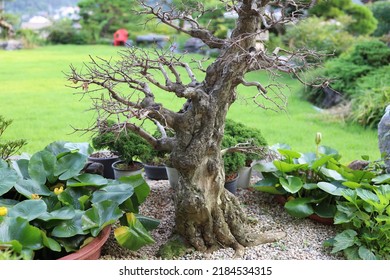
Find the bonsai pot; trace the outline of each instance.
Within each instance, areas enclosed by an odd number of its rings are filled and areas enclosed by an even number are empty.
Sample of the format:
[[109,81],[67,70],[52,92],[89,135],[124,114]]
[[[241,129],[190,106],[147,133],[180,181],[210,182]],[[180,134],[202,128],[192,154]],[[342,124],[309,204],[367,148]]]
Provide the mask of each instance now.
[[114,172],[114,178],[117,179],[124,176],[133,176],[138,174],[142,174],[143,170],[143,165],[142,163],[134,160],[132,165],[126,165],[124,161],[120,160],[118,161],[117,161],[112,164],[112,168]]
[[144,170],[147,177],[152,180],[167,180],[168,178],[167,172],[165,166],[161,165],[154,165],[144,164]]
[[250,166],[248,167],[241,167],[239,170],[239,177],[238,179],[237,186],[241,188],[248,188],[250,184],[250,181],[252,173],[252,167]]
[[239,175],[237,172],[236,174],[232,175],[226,177],[225,182],[225,183],[224,187],[233,194],[236,194],[237,190]]
[[176,169],[172,167],[165,166],[170,186],[174,188],[177,186],[178,182],[179,175],[177,169]]
[[88,158],[89,161],[95,162],[103,164],[104,167],[103,172],[103,177],[107,178],[108,179],[114,179],[114,172],[112,166],[114,162],[118,161],[119,157],[108,151],[99,151],[101,152],[96,152],[91,154]]
[[67,255],[56,260],[98,260],[101,255],[102,248],[105,243],[109,237],[111,230],[111,226],[107,226],[102,230],[98,236],[94,238],[91,242],[77,251]]

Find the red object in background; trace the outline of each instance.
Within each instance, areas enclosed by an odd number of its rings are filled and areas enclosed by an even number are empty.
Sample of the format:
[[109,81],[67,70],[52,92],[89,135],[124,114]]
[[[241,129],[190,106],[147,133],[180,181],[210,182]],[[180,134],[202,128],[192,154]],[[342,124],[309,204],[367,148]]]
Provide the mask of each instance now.
[[125,45],[125,44],[128,39],[128,35],[129,35],[127,30],[125,29],[118,29],[114,34],[114,46],[121,46]]

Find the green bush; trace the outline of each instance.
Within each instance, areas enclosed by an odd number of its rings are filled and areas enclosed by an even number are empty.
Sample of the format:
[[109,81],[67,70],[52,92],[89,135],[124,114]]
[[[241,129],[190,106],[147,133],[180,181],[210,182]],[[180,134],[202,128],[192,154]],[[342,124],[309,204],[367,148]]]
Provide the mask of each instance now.
[[390,33],[390,16],[389,18],[390,12],[390,2],[388,1],[380,1],[376,2],[371,5],[371,9],[375,18],[377,19],[378,23],[377,27],[373,34],[373,36],[380,36],[385,35]]
[[85,32],[76,30],[72,25],[72,21],[68,20],[62,20],[56,22],[49,30],[50,32],[48,37],[48,41],[54,44],[87,44],[90,40],[89,35]]
[[314,16],[302,21],[295,25],[291,26],[286,30],[286,34],[282,36],[283,42],[291,48],[299,49],[304,48],[320,51],[330,54],[334,53],[337,56],[348,49],[356,39],[351,34],[346,31],[346,24],[327,21]]
[[372,71],[367,75],[357,80],[356,84],[357,84],[358,93],[354,97],[352,101],[352,107],[351,114],[349,117],[350,120],[358,123],[365,127],[376,128],[384,113],[384,110],[389,103],[390,105],[390,87],[388,83],[390,79],[390,66],[385,66]]
[[[225,174],[226,176],[230,176],[238,172],[239,168],[245,166],[245,157],[242,153],[236,152],[228,152],[223,155],[224,166]],[[222,148],[228,148],[233,147],[238,144],[237,140],[233,137],[229,135],[224,135],[224,137],[222,143]]]
[[109,129],[114,125],[110,122],[107,130],[103,130],[96,135],[92,139],[92,144],[94,148],[99,149],[108,149],[113,152],[116,152],[120,157],[120,159],[130,164],[144,155],[150,153],[151,148],[147,141],[137,134],[129,130],[122,129],[119,133]]
[[317,88],[306,88],[304,95],[307,100],[320,107],[325,108],[336,105],[344,100],[351,100],[358,92],[361,85],[357,85],[357,81],[379,67],[385,66],[390,63],[390,49],[382,42],[378,40],[371,40],[357,43],[352,49],[344,53],[338,58],[326,62],[322,70],[318,70],[310,75],[312,80],[313,80],[319,76],[327,77],[326,78],[331,80],[330,87],[339,93],[328,95],[322,90]]
[[[227,119],[225,124],[223,146],[225,148],[227,148],[229,144],[233,146],[239,143],[244,144],[242,143],[247,143],[253,146],[258,147],[263,147],[267,146],[267,142],[263,136],[262,133],[259,129],[251,128],[241,123],[234,121],[230,119]],[[249,165],[252,161],[256,159],[260,159],[261,155],[253,153],[246,153],[243,155],[245,159],[246,165]],[[231,137],[235,140],[229,138],[225,139],[227,137]]]
[[353,50],[350,54],[348,59],[353,63],[357,65],[362,65],[360,66],[368,65],[372,67],[376,67],[385,66],[390,64],[390,48],[384,43],[378,40],[371,40],[362,42],[356,44]]

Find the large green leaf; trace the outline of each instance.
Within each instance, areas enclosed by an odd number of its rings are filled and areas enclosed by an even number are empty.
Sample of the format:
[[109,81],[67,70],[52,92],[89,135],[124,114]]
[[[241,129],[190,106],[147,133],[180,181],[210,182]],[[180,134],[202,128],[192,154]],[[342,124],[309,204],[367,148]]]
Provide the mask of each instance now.
[[374,193],[372,191],[360,188],[356,190],[358,196],[363,200],[371,204],[374,203],[379,203],[380,201],[377,195]]
[[285,194],[286,192],[281,186],[280,188],[279,179],[273,175],[269,173],[266,173],[262,175],[264,178],[256,182],[253,188],[259,191],[274,194]]
[[372,251],[368,249],[364,246],[360,246],[358,252],[360,258],[364,260],[377,260],[376,256],[375,255]]
[[128,213],[126,214],[128,226],[123,226],[119,227],[114,230],[114,234],[116,239],[120,245],[130,250],[135,251],[146,245],[155,243],[154,241],[142,224],[135,216],[133,213]]
[[303,183],[301,179],[298,177],[292,176],[288,176],[286,180],[286,178],[280,178],[279,180],[282,186],[287,192],[292,193],[296,193],[303,187]]
[[326,192],[335,196],[342,196],[344,190],[346,189],[341,183],[337,182],[327,183],[329,182],[320,182],[316,184],[320,189]]
[[75,176],[78,176],[81,172],[85,165],[87,160],[87,156],[79,153],[69,153],[64,156],[58,159],[56,166],[55,173],[56,177],[58,175],[60,180],[67,180]]
[[24,179],[30,179],[30,176],[28,172],[29,159],[25,159],[23,158],[12,162],[12,166],[15,171],[17,172],[18,176]]
[[6,162],[0,159],[0,196],[8,192],[15,184],[18,178],[17,174],[14,170],[10,168]]
[[253,169],[259,172],[264,172],[266,173],[270,172],[274,172],[278,171],[278,170],[273,163],[274,162],[263,162],[265,163],[260,162],[253,165]]
[[76,213],[73,207],[71,206],[66,206],[61,208],[50,212],[46,212],[39,216],[38,219],[45,221],[58,220],[68,220],[74,218]]
[[135,195],[136,195],[137,201],[140,205],[141,204],[145,201],[148,196],[150,192],[150,188],[144,178],[141,174],[137,174],[139,175],[121,177],[119,180],[120,182],[130,184],[133,186]]
[[64,148],[74,151],[77,150],[79,154],[80,153],[86,156],[88,156],[93,152],[93,148],[91,147],[89,143],[85,142],[79,143],[69,142],[64,144]]
[[297,164],[282,162],[284,161],[275,160],[273,163],[277,169],[284,173],[295,171],[300,169],[305,170],[307,169],[308,165],[309,164]]
[[311,152],[310,153],[306,153],[302,154],[303,155],[299,158],[297,160],[299,164],[309,164],[309,165],[313,163],[316,159],[316,154]]
[[45,203],[41,200],[25,200],[17,204],[9,210],[9,215],[7,216],[16,218],[17,217],[22,217],[28,221],[31,221],[35,219],[41,215],[47,212],[47,207]]
[[314,162],[313,163],[311,167],[314,171],[315,170],[320,167],[327,163],[332,157],[333,159],[333,156],[331,155],[326,155],[319,158],[319,159]]
[[43,231],[41,231],[42,235],[42,239],[44,246],[48,247],[51,250],[56,252],[60,252],[62,249],[62,248],[59,243],[55,240],[51,238],[47,237],[46,233]]
[[333,180],[340,181],[345,181],[345,179],[340,173],[335,170],[323,167],[319,169],[319,172],[325,176]]
[[159,220],[149,217],[144,216],[139,214],[135,214],[136,217],[141,223],[147,231],[150,231],[155,229],[159,226],[160,222]]
[[347,229],[349,230],[344,230],[344,231],[336,235],[336,236],[334,239],[334,246],[332,250],[332,253],[335,253],[345,249],[351,247],[355,244],[355,240],[357,235],[356,231],[355,231],[351,229]]
[[114,184],[100,189],[94,192],[92,196],[91,202],[96,203],[108,200],[116,202],[119,205],[129,198],[134,194],[134,189],[132,185],[128,184]]
[[58,200],[62,202],[65,205],[73,206],[76,209],[84,210],[85,208],[85,201],[89,201],[88,200],[87,198],[91,195],[91,191],[86,189],[87,188],[66,188],[62,193],[58,195]]
[[282,155],[288,158],[293,159],[297,159],[301,157],[303,155],[300,153],[295,151],[284,149],[279,149],[278,152]]
[[335,215],[337,211],[336,206],[332,204],[330,204],[326,202],[322,202],[313,206],[314,212],[316,214],[320,217],[325,218],[333,218]]
[[76,235],[83,235],[86,233],[85,232],[82,228],[82,216],[83,216],[85,212],[80,210],[76,210],[75,216],[72,219],[61,221],[57,226],[53,228],[52,232],[52,236],[55,237],[61,237],[65,238],[68,237],[72,237]]
[[16,182],[15,186],[16,190],[21,194],[28,198],[31,198],[32,194],[36,194],[42,196],[49,196],[51,193],[49,189],[44,185],[40,184],[36,181],[31,179],[23,180],[25,179],[20,179]]
[[297,198],[291,200],[287,202],[284,206],[286,210],[290,215],[298,218],[302,218],[307,217],[314,213],[314,209],[310,203],[312,202],[311,198]]
[[72,178],[67,181],[67,187],[77,187],[92,186],[97,187],[107,185],[108,181],[108,180],[100,175],[96,174],[95,174],[84,173],[80,175]]
[[91,230],[92,236],[97,236],[102,229],[108,225],[115,223],[123,214],[121,210],[119,209],[118,204],[112,201],[108,200],[93,204],[93,206],[85,212],[85,213],[82,217],[83,230]]
[[372,180],[375,184],[379,184],[390,183],[390,174],[383,174],[385,175],[381,175],[374,178]]
[[43,247],[42,239],[41,230],[29,224],[27,220],[21,217],[6,217],[0,224],[0,242],[9,242],[13,240],[17,240],[23,247],[28,249],[37,250]]
[[44,150],[33,154],[29,162],[28,170],[30,177],[36,181],[40,184],[45,184],[47,180],[51,183],[53,183],[58,179],[54,174],[54,170],[56,161],[56,157],[48,151]]

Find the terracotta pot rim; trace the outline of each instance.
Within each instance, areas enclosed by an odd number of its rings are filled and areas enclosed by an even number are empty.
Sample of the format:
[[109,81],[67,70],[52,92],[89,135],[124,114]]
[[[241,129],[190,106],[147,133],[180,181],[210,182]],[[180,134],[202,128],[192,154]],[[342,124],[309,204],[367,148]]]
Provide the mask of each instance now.
[[[100,257],[101,251],[102,246],[103,246],[109,237],[111,230],[111,226],[106,226],[99,234],[98,236],[94,238],[91,242],[77,251],[60,258],[57,260],[84,260],[97,259]],[[90,256],[95,256],[91,259]]]

